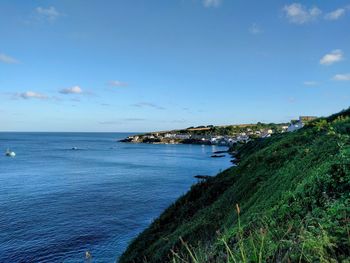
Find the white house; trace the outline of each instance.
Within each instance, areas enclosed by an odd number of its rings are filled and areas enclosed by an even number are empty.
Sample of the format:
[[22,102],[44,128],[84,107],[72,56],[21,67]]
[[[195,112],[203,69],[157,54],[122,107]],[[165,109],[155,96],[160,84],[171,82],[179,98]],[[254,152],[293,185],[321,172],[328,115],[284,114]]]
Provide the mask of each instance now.
[[216,144],[217,142],[217,138],[214,137],[210,139],[211,144]]
[[186,139],[190,139],[191,137],[191,135],[187,134],[176,134],[175,138],[176,137],[178,139],[184,139],[182,140]]
[[283,132],[287,131],[289,126],[282,126],[281,129],[282,127],[282,132]]
[[170,133],[166,133],[164,136],[164,138],[175,138],[176,136],[176,134]]

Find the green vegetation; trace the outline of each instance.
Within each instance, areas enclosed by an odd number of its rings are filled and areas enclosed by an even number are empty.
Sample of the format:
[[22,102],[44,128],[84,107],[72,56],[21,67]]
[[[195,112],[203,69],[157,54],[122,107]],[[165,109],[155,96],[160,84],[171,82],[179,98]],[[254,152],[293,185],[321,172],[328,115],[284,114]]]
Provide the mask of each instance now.
[[238,150],[239,165],[226,170],[215,177],[194,185],[188,193],[181,197],[132,242],[120,259],[120,263],[129,262],[284,262],[350,262],[350,139],[350,109],[335,115],[313,121],[307,126],[293,133],[278,134],[266,139],[258,139],[240,146]]

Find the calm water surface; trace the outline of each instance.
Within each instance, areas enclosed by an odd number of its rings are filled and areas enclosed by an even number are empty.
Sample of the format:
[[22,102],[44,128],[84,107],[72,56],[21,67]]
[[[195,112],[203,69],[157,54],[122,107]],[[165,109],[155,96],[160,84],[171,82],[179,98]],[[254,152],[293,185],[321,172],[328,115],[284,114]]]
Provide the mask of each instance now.
[[[0,133],[0,262],[84,262],[85,251],[90,251],[94,262],[114,262],[134,237],[151,223],[162,211],[182,194],[186,192],[195,181],[193,176],[199,174],[212,175],[230,166],[229,157],[221,158],[209,158],[213,151],[223,149],[210,146],[186,145],[155,145],[119,143],[115,141],[125,137],[129,134],[115,133]],[[14,159],[3,155],[8,146],[18,154]],[[75,146],[79,148],[75,151],[70,149]]]

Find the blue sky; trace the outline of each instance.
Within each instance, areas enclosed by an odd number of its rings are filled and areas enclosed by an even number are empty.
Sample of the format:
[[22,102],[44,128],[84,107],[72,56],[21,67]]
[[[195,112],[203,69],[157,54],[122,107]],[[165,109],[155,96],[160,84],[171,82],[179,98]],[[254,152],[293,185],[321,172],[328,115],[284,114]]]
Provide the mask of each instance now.
[[350,106],[350,1],[334,0],[316,1],[204,0],[120,0],[112,1],[79,0],[41,1],[1,0],[0,8],[0,131],[141,131],[162,130],[200,125],[262,122],[284,122],[301,115],[328,115]]

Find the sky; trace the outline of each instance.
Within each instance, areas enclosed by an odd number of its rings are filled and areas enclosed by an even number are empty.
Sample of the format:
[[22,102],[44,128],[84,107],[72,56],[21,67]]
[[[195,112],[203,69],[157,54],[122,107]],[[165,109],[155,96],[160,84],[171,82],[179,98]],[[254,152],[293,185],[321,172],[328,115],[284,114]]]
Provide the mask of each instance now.
[[285,122],[300,115],[327,116],[350,106],[350,1],[336,0],[309,1],[257,0],[61,0],[0,0],[0,131],[29,131],[134,132],[164,130],[202,125],[220,125],[263,122]]

